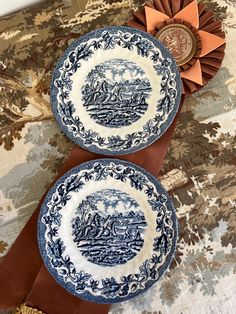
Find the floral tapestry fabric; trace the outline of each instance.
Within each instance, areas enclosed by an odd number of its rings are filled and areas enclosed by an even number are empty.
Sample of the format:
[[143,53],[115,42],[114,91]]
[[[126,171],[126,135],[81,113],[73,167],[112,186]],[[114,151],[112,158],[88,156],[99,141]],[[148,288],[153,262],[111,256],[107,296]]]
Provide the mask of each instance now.
[[[160,175],[160,180],[169,192],[176,208],[180,226],[180,231],[176,255],[174,261],[165,276],[147,292],[134,299],[112,306],[110,314],[161,314],[172,313],[176,314],[235,313],[236,273],[236,123],[236,6],[234,0],[204,0],[222,22],[226,35],[226,55],[221,68],[213,80],[199,92],[187,97],[184,105]],[[64,51],[75,39],[96,28],[113,25],[124,25],[131,15],[132,10],[144,5],[142,0],[49,0],[39,5],[0,19],[0,185],[0,255],[5,255],[29,218],[46,189],[61,166],[65,158],[75,146],[60,131],[52,115],[49,100],[49,88],[52,71]]]

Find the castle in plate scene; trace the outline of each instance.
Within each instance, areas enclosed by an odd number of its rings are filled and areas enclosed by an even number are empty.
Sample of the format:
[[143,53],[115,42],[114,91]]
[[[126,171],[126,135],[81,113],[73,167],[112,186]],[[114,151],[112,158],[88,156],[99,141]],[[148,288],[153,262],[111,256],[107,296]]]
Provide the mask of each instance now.
[[74,241],[82,254],[91,262],[103,266],[114,266],[118,264],[122,264],[133,258],[141,249],[144,243],[143,236],[147,226],[143,212],[140,210],[139,205],[135,200],[126,193],[115,189],[106,189],[94,193],[86,197],[77,208],[76,213],[76,217],[72,219],[72,233]]
[[95,66],[88,74],[85,80],[86,84],[82,86],[82,92],[83,106],[95,122],[101,125],[112,128],[118,128],[130,125],[139,119],[146,111],[148,107],[147,99],[149,98],[152,90],[150,83],[146,76],[144,70],[133,62],[123,59],[112,59]]

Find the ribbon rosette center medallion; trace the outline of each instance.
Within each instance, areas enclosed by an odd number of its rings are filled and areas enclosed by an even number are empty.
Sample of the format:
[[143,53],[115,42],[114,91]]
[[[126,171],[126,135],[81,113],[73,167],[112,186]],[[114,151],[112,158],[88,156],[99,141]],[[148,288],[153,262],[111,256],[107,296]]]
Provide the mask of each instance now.
[[169,50],[175,58],[176,61],[179,67],[180,66],[190,61],[195,54],[197,46],[197,42],[195,36],[189,28],[184,25],[180,24],[171,24],[164,27],[158,32],[156,36]]

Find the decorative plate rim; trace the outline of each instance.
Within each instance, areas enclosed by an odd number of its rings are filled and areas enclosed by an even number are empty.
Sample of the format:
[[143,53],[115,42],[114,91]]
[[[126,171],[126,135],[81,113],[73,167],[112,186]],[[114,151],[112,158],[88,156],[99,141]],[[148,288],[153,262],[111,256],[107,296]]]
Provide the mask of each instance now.
[[[156,38],[143,31],[131,27],[123,26],[108,26],[110,27],[105,27],[94,30],[82,36],[78,39],[73,42],[64,52],[64,53],[57,63],[53,71],[51,79],[50,90],[50,102],[52,111],[55,118],[60,128],[68,138],[78,145],[86,150],[90,151],[94,153],[106,155],[110,156],[113,155],[124,155],[132,153],[143,149],[149,146],[161,137],[168,129],[171,125],[179,109],[181,101],[182,89],[182,82],[176,61],[166,47]],[[104,148],[100,148],[96,145],[92,144],[88,146],[85,145],[83,140],[79,137],[75,138],[63,122],[57,108],[58,108],[57,94],[58,88],[54,84],[55,80],[59,78],[60,75],[59,70],[67,58],[69,53],[76,49],[78,45],[105,31],[117,32],[120,31],[126,31],[132,34],[138,34],[152,42],[154,46],[160,49],[162,54],[163,58],[168,58],[172,60],[172,63],[170,67],[176,75],[175,79],[176,83],[176,87],[177,95],[175,101],[175,105],[173,109],[169,114],[167,120],[160,126],[160,130],[159,134],[151,134],[147,139],[146,143],[141,143],[126,150],[125,151],[120,149],[116,150],[111,150]]]
[[[157,178],[143,168],[130,162],[122,160],[110,158],[103,158],[99,159],[95,159],[84,163],[69,170],[55,182],[48,192],[41,206],[37,224],[37,237],[40,254],[47,269],[57,282],[59,284],[66,290],[77,297],[80,297],[85,300],[95,302],[95,303],[110,304],[122,302],[130,299],[146,291],[158,281],[159,281],[164,274],[169,268],[174,256],[176,249],[179,232],[179,226],[175,208],[167,192]],[[131,293],[123,297],[118,296],[114,297],[95,296],[88,291],[76,293],[72,284],[73,283],[64,282],[63,277],[58,274],[55,268],[53,268],[46,252],[46,240],[44,236],[46,229],[45,224],[41,223],[43,216],[47,211],[47,204],[60,184],[64,182],[70,175],[76,174],[83,170],[91,168],[96,162],[99,162],[105,164],[113,163],[117,165],[121,164],[128,167],[131,167],[145,175],[150,182],[155,186],[158,192],[167,196],[166,206],[171,210],[171,215],[173,223],[174,236],[171,244],[171,248],[164,263],[158,269],[159,276],[158,279],[150,280],[147,283],[145,288],[141,290],[137,290],[135,293]]]

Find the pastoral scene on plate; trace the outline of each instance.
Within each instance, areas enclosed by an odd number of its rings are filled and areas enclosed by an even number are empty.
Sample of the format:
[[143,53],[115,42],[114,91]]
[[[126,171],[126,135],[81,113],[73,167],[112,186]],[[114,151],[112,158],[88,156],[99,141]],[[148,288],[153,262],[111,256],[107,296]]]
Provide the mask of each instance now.
[[89,73],[86,78],[86,84],[82,87],[83,101],[84,101],[83,105],[93,120],[99,124],[107,127],[116,128],[129,125],[140,119],[140,118],[146,111],[148,107],[147,99],[149,98],[152,90],[150,83],[143,69],[133,62],[123,59],[112,59],[95,66]]
[[144,243],[143,236],[146,230],[147,223],[137,201],[125,193],[116,189],[104,189],[88,196],[81,202],[76,211],[76,216],[72,221],[72,233],[74,241],[82,254],[91,262],[103,266],[114,266],[118,264],[123,264],[134,257],[141,249]]

